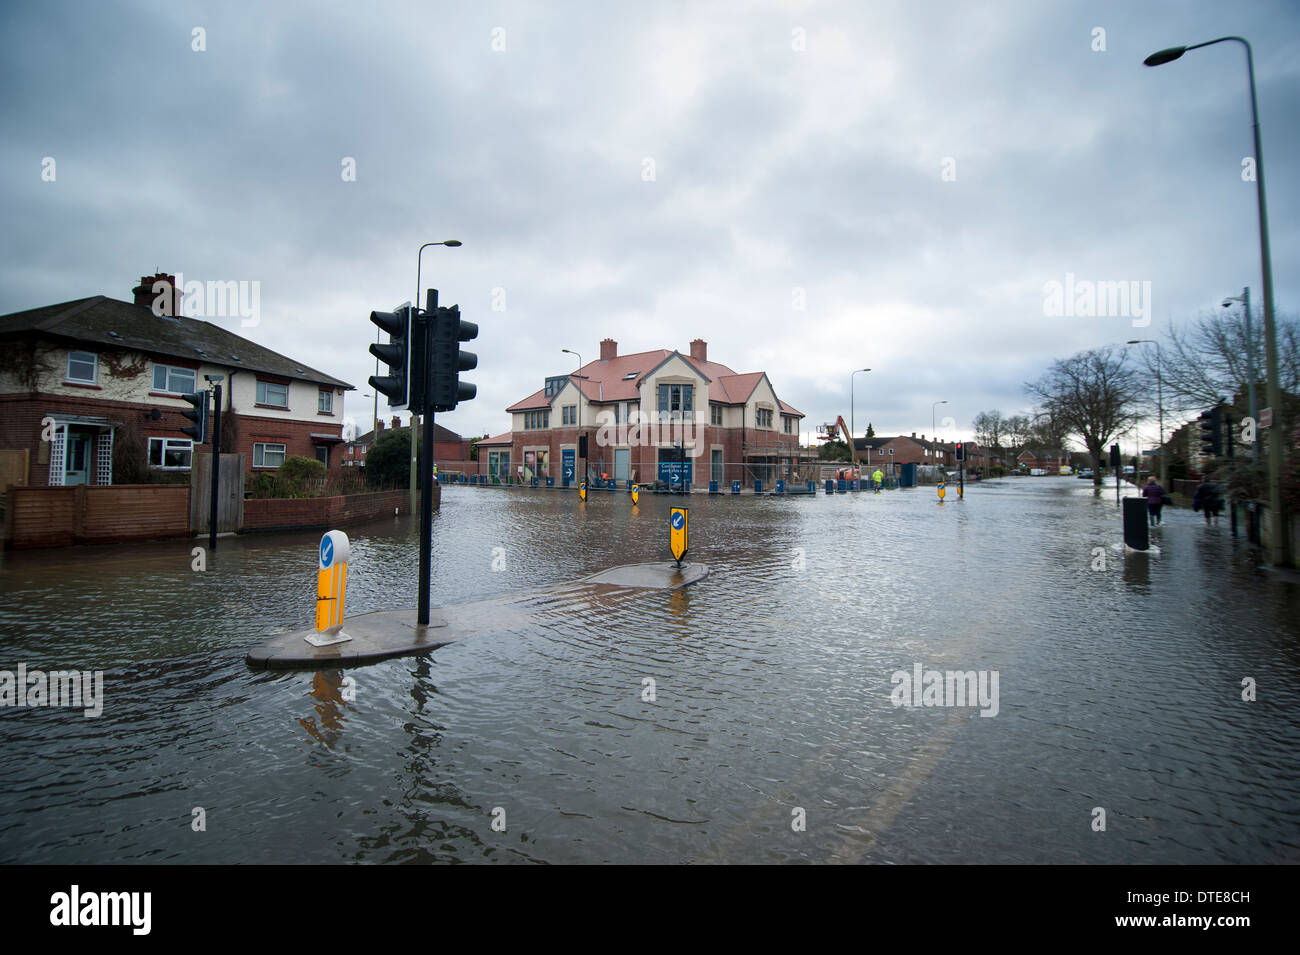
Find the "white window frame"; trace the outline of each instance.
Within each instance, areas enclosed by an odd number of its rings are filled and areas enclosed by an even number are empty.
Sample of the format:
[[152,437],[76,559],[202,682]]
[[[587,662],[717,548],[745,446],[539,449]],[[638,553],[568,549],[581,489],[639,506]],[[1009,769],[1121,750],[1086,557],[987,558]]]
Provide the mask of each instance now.
[[711,425],[716,426],[723,426],[724,419],[723,414],[723,409],[721,405],[713,404],[715,405],[711,405]]
[[[287,457],[287,444],[279,442],[254,442],[253,447],[253,468],[279,468]],[[265,463],[268,448],[279,448],[279,452],[270,452],[280,454],[281,458],[280,462],[276,464],[269,464]]]
[[[159,363],[155,363],[153,384],[152,391],[178,395],[186,395],[196,393],[198,389],[198,371],[193,369]],[[190,388],[182,390],[171,387],[173,371],[192,376],[194,380]],[[158,371],[163,371],[163,384],[160,388],[158,382]]]
[[[83,384],[97,384],[98,374],[98,353],[76,350],[69,350],[67,354],[67,361],[65,367],[65,381]],[[92,369],[90,378],[80,378],[72,376],[72,364],[75,356],[89,356]],[[77,360],[82,363],[87,360],[83,357]]]
[[[282,384],[259,379],[256,384],[256,404],[288,410],[290,385]],[[278,404],[269,400],[269,388],[284,389],[284,404]]]
[[[333,414],[332,400],[334,396],[333,390],[321,388],[318,392],[318,413]],[[324,407],[320,406],[324,403]]]
[[[150,469],[169,471],[188,471],[192,469],[193,457],[193,440],[163,437],[148,437],[147,459]],[[181,452],[190,454],[189,463],[184,465],[170,465],[166,463],[168,452]],[[158,460],[162,463],[154,464],[154,453],[155,443],[159,448]]]

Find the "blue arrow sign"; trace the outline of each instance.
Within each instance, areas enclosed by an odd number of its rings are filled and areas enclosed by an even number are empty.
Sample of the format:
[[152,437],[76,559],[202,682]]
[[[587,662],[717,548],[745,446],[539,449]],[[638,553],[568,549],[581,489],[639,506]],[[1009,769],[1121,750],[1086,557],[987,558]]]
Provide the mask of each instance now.
[[332,538],[326,535],[322,540],[320,547],[320,562],[321,566],[327,568],[331,565],[334,547]]
[[671,525],[674,529],[679,530],[683,528],[685,520],[685,515],[680,512],[674,512],[671,517]]

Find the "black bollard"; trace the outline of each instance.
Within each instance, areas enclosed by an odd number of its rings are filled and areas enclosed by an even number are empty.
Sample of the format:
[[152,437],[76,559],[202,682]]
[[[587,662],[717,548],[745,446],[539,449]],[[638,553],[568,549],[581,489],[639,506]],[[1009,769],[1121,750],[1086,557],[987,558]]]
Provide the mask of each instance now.
[[1123,501],[1123,533],[1124,543],[1132,549],[1144,551],[1149,549],[1148,506],[1145,497],[1125,497]]

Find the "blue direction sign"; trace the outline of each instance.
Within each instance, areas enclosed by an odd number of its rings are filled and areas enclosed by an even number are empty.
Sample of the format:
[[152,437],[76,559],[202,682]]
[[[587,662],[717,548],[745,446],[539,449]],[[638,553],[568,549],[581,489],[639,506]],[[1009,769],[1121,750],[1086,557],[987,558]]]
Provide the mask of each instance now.
[[683,507],[673,507],[670,511],[670,548],[673,556],[679,565],[688,548],[688,509]]
[[320,545],[320,553],[319,564],[321,569],[329,569],[332,563],[334,547],[333,540],[329,535],[325,535],[322,539]]

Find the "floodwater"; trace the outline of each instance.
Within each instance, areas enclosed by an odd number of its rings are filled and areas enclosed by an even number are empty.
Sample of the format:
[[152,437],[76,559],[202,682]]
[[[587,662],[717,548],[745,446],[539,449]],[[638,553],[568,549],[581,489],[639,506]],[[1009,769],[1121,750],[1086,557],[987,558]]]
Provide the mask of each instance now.
[[[1113,490],[1094,496],[1089,482],[1053,477],[984,482],[939,505],[934,488],[805,498],[690,498],[690,559],[708,564],[711,576],[681,592],[548,588],[613,565],[667,558],[667,507],[684,499],[596,492],[585,506],[572,493],[448,486],[434,528],[434,606],[518,595],[500,628],[418,657],[344,671],[274,673],[247,669],[243,653],[273,631],[311,625],[318,533],[222,539],[203,572],[192,570],[191,541],[0,554],[0,668],[104,670],[103,715],[92,719],[73,708],[0,707],[0,862],[92,863],[369,862],[751,862],[1246,863],[1300,861],[1300,586],[1261,567],[1259,554],[1189,511],[1167,511],[1157,554],[1123,555]],[[415,606],[415,533],[409,520],[352,527],[347,613]],[[891,694],[915,668],[975,672],[989,691],[983,704],[895,706]],[[1254,681],[1256,700],[1243,700],[1243,680]]]

